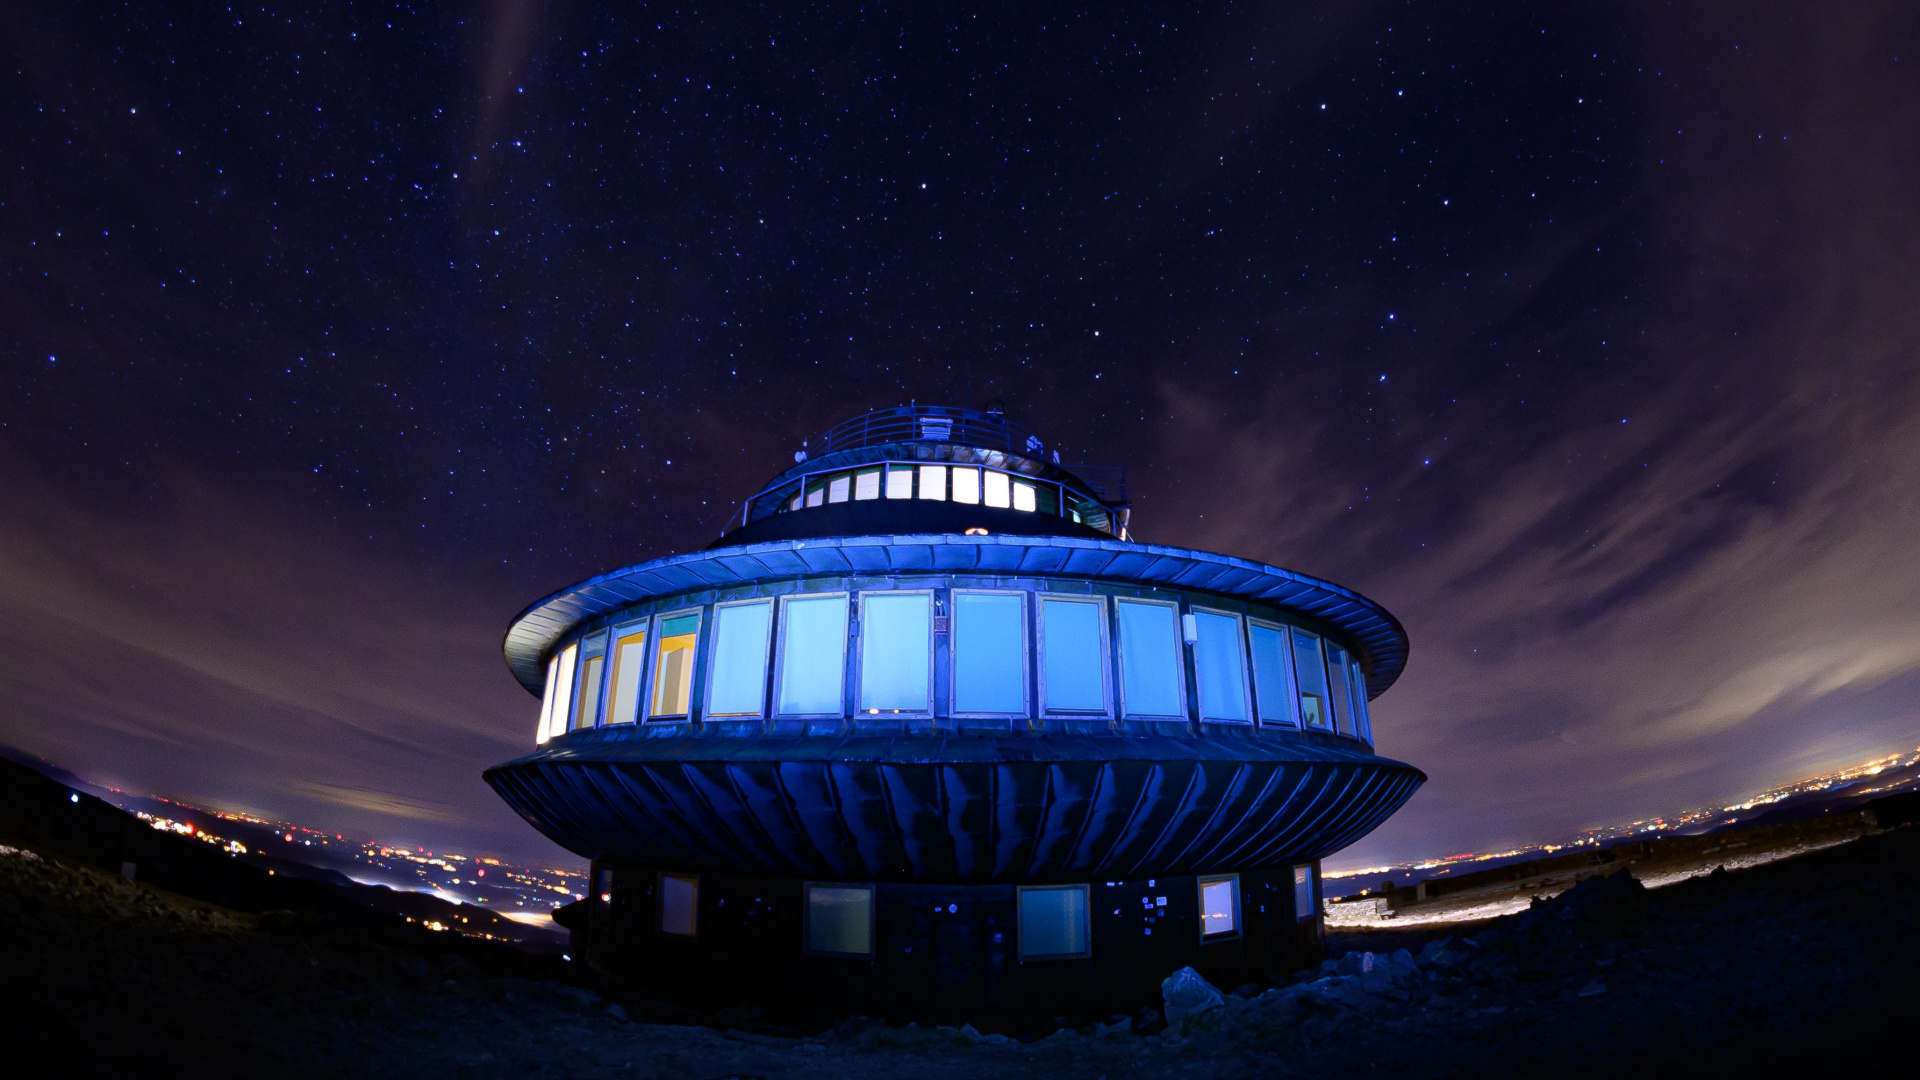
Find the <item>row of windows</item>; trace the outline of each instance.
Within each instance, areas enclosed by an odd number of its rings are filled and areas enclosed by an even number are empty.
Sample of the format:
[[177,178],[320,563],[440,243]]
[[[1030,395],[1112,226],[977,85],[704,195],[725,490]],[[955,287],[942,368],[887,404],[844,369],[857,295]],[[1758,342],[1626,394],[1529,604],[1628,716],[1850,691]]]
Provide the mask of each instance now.
[[[1085,958],[1092,954],[1091,889],[1087,884],[1020,886],[1017,891],[1017,947],[1021,961]],[[872,884],[804,883],[803,950],[816,956],[871,957],[875,951],[876,891]],[[1221,874],[1196,878],[1200,941],[1224,940],[1240,933],[1243,925],[1239,874]],[[663,873],[658,878],[657,931],[674,937],[698,937],[699,876]],[[1312,865],[1306,863],[1292,868],[1295,919],[1310,919],[1314,913]],[[602,871],[600,903],[611,903],[611,872]],[[1167,897],[1145,898],[1165,908]]]
[[855,716],[932,716],[935,712],[937,648],[947,650],[946,714],[957,717],[1113,717],[1154,720],[1187,719],[1190,681],[1200,720],[1326,730],[1372,740],[1362,671],[1345,649],[1315,633],[1259,618],[1156,599],[957,588],[818,593],[756,598],[668,612],[596,633],[559,651],[549,662],[537,742],[574,729],[693,718],[697,660],[705,659],[704,717],[711,719],[778,717],[804,719]]
[[1065,517],[1100,528],[1107,528],[1108,514],[1098,503],[1061,485],[985,467],[941,464],[896,463],[815,475],[801,480],[781,508],[788,511],[831,504],[884,499],[947,501]]

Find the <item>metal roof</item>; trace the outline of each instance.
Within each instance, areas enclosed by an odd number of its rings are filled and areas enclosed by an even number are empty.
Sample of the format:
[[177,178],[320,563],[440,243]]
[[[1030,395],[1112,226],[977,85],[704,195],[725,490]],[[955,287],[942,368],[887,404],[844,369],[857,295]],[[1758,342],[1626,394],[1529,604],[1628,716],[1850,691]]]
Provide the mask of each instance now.
[[817,574],[925,573],[1054,575],[1141,585],[1203,590],[1302,613],[1345,633],[1358,649],[1370,699],[1387,690],[1404,669],[1410,646],[1402,625],[1384,608],[1352,590],[1296,572],[1240,558],[1169,546],[1071,537],[930,535],[860,536],[784,540],[680,554],[629,566],[582,581],[531,605],[515,618],[502,643],[506,662],[520,683],[538,697],[543,688],[543,662],[557,643],[576,626],[599,615],[649,599],[700,590],[773,582]]

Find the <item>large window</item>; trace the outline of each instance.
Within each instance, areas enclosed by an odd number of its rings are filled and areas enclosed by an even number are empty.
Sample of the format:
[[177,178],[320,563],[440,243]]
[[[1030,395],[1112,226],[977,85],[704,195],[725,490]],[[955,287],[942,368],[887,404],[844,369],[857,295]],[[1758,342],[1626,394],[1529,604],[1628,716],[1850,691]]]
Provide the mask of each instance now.
[[1010,479],[1007,474],[996,471],[988,470],[983,475],[983,503],[989,507],[1010,508],[1011,500]]
[[1054,715],[1103,714],[1107,713],[1105,601],[1102,597],[1061,597],[1044,595],[1040,596],[1040,633],[1041,693],[1044,712]]
[[586,654],[580,665],[580,676],[574,699],[576,704],[572,727],[577,730],[593,727],[596,722],[605,663],[605,647],[607,636],[603,633],[589,640],[582,648]]
[[887,499],[910,499],[913,495],[913,485],[914,469],[910,466],[889,466],[886,471],[885,494]]
[[864,592],[861,596],[861,641],[858,710],[865,715],[924,714],[932,712],[932,688],[931,669],[932,593],[925,591]]
[[1352,714],[1347,652],[1328,640],[1325,644],[1327,659],[1328,681],[1332,706],[1332,717],[1336,730],[1344,734],[1353,735],[1357,733]]
[[777,713],[789,716],[841,716],[843,711],[844,664],[847,635],[848,595],[840,594],[783,597],[781,603],[780,661],[777,671]]
[[1240,929],[1239,875],[1202,876],[1198,881],[1202,940],[1210,940],[1237,933]]
[[1194,661],[1200,719],[1245,723],[1249,718],[1240,618],[1236,615],[1202,610],[1195,610],[1197,637],[1194,647]]
[[942,465],[921,465],[918,470],[918,498],[926,500],[946,500],[946,479],[947,467]]
[[1173,603],[1119,598],[1116,603],[1119,624],[1122,692],[1122,704],[1128,717],[1173,717],[1185,714],[1177,608]]
[[563,733],[572,709],[576,669],[579,647],[577,643],[566,647],[559,655],[554,681],[556,687],[553,708],[550,714],[548,728],[548,737]]
[[1352,689],[1352,698],[1358,736],[1370,745],[1374,742],[1371,730],[1370,711],[1365,676],[1360,664],[1356,661],[1348,664]]
[[854,500],[859,501],[874,500],[880,497],[881,470],[876,469],[855,473],[854,486]]
[[829,885],[808,883],[804,887],[806,903],[804,916],[806,952],[814,954],[849,956],[869,956],[873,954],[874,925],[874,888],[869,885]]
[[664,617],[658,620],[652,695],[649,717],[654,719],[686,717],[689,713],[695,651],[698,635],[700,616],[695,612]]
[[1293,868],[1294,882],[1294,912],[1297,920],[1305,920],[1315,916],[1313,870],[1312,865],[1298,865]]
[[659,916],[659,928],[662,933],[678,936],[693,937],[697,935],[699,877],[690,875],[662,874],[658,878]]
[[1294,627],[1292,634],[1295,653],[1295,670],[1299,685],[1300,711],[1305,727],[1326,729],[1329,725],[1326,671],[1319,637]]
[[608,697],[608,724],[632,724],[638,717],[648,632],[645,623],[616,630],[610,650],[612,683]]
[[536,744],[544,744],[549,738],[553,705],[556,694],[558,659],[557,655],[550,658],[546,666],[546,671],[541,708],[536,731]]
[[954,713],[969,715],[1026,715],[1027,702],[1025,593],[1012,592],[981,592],[955,589],[952,595],[952,692]]
[[1293,695],[1288,657],[1289,648],[1285,628],[1249,619],[1248,629],[1258,715],[1262,724],[1292,726],[1297,724],[1293,709]]
[[981,469],[971,467],[953,466],[951,470],[951,500],[958,503],[976,504],[980,502]]
[[1090,955],[1089,890],[1087,885],[1023,886],[1018,889],[1018,941],[1022,961],[1082,957]]
[[757,600],[716,605],[708,693],[707,715],[711,717],[760,716],[763,711],[771,627],[772,600]]

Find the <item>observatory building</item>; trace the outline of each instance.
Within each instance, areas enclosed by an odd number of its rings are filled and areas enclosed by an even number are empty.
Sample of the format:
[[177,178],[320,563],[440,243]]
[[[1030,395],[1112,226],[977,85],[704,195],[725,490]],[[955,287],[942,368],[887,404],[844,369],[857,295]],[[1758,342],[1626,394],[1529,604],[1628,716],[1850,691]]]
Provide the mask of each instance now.
[[489,784],[536,829],[592,862],[590,896],[555,913],[588,961],[652,997],[706,1007],[761,1005],[824,1016],[860,1014],[921,1022],[1109,1015],[1159,1001],[1160,979],[1189,964],[1219,986],[1258,983],[1321,959],[1320,861],[1377,827],[1426,780],[1417,768],[1375,754],[1367,704],[1396,681],[1408,657],[1405,631],[1380,605],[1333,583],[1244,559],[1133,540],[1124,471],[1070,466],[998,412],[912,406],[870,413],[834,426],[742,507],[709,549],[644,562],[580,582],[534,604],[514,620],[503,644],[507,666],[541,705],[534,753],[486,771]]

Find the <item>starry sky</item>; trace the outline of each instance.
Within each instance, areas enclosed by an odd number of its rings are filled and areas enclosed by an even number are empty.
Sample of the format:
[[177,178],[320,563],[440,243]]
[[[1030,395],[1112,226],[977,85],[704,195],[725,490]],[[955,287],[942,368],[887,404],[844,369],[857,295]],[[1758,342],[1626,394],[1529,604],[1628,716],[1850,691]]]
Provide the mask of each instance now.
[[1912,3],[1329,3],[1169,5],[602,5],[486,0],[472,4],[25,4],[0,23],[0,740],[101,781],[375,836],[547,859],[556,851],[494,798],[479,771],[529,750],[537,707],[499,660],[500,635],[524,604],[592,573],[703,545],[811,432],[870,407],[999,400],[1066,457],[1131,468],[1138,538],[1248,556],[1343,582],[1393,609],[1414,641],[1408,672],[1374,707],[1380,748],[1433,778],[1401,814],[1330,866],[1486,850],[1709,803],[1920,742],[1920,13]]

